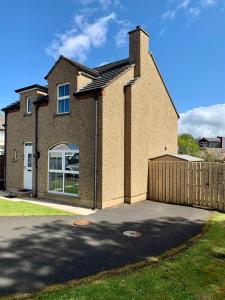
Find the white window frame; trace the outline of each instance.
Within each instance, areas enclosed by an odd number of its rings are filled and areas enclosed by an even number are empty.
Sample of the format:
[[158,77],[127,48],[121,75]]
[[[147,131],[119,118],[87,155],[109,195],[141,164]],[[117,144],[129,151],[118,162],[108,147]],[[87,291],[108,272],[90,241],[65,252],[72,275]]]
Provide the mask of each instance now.
[[[53,194],[57,194],[64,195],[72,197],[78,197],[81,195],[79,194],[66,193],[64,192],[65,186],[64,187],[65,180],[65,174],[78,174],[78,176],[80,172],[78,171],[71,171],[65,170],[65,155],[66,153],[70,153],[74,154],[79,153],[79,150],[55,150],[53,149],[48,151],[48,192]],[[49,179],[49,173],[59,173],[63,174],[63,192],[59,192],[55,191],[49,189],[50,184]],[[57,170],[51,169],[49,168],[50,164],[50,153],[61,153],[62,155],[62,170]]]
[[[66,114],[70,113],[71,106],[70,93],[69,95],[60,97],[59,94],[59,87],[67,85],[69,85],[69,90],[70,88],[70,84],[69,82],[65,82],[67,83],[59,84],[57,86],[57,114],[61,115],[62,114]],[[65,99],[69,99],[70,104],[69,107],[69,111],[67,112],[59,112],[59,101],[62,100],[67,100]]]
[[[27,107],[27,114],[32,114],[33,103],[32,102],[32,97],[28,96],[30,97],[27,97],[26,101]],[[32,105],[31,106],[31,111],[29,111],[29,101],[31,101]]]

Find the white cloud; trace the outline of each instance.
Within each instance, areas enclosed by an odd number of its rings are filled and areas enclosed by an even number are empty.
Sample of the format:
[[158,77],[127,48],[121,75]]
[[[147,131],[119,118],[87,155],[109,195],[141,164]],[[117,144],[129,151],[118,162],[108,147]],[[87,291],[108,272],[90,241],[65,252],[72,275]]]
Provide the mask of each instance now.
[[179,129],[179,133],[189,133],[196,137],[205,136],[209,137],[214,136],[225,136],[225,104],[218,104],[206,107],[199,107],[180,114]]
[[224,4],[224,2],[220,0],[172,0],[168,0],[169,9],[166,10],[161,16],[163,21],[169,20],[173,20],[177,15],[179,13],[183,11],[187,16],[192,17],[198,17],[206,8],[213,7],[217,4]]
[[119,30],[115,37],[116,42],[116,46],[119,47],[123,46],[126,42],[127,40],[128,32],[126,28],[123,28]]
[[201,13],[201,11],[199,7],[190,7],[189,11],[190,15],[194,17],[198,17]]
[[206,7],[215,5],[215,3],[216,5],[218,1],[216,0],[201,0],[200,3],[202,7]]
[[99,5],[101,9],[106,10],[110,8],[112,5],[113,7],[117,6],[121,5],[121,4],[120,0],[81,0],[81,4],[84,6],[97,5]]
[[92,46],[93,47],[97,48],[102,46],[105,42],[107,37],[108,26],[109,22],[116,19],[116,13],[112,13],[107,16],[99,18],[92,23],[87,22],[85,15],[75,15],[74,23],[71,29],[62,34],[57,35],[50,45],[46,50],[47,54],[51,56],[55,59],[61,54],[71,58],[77,58],[81,63],[85,61],[90,50]]
[[[181,10],[187,10],[190,4],[190,0],[179,0],[179,3],[172,9],[170,9],[163,13],[162,18],[163,20],[170,19],[170,20],[174,19],[177,13]],[[172,3],[176,1],[170,1]]]

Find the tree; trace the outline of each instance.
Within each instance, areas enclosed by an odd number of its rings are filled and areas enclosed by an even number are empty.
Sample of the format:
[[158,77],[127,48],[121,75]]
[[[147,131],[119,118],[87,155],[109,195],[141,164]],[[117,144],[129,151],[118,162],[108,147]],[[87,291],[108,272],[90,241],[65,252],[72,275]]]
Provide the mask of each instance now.
[[197,142],[193,137],[191,134],[185,133],[180,135],[179,134],[178,141],[179,154],[186,154],[194,156],[200,156],[200,150]]
[[222,154],[219,150],[211,149],[203,149],[201,152],[201,158],[205,159],[204,160],[204,161],[209,162],[218,162],[223,163],[225,162],[225,158],[223,152]]

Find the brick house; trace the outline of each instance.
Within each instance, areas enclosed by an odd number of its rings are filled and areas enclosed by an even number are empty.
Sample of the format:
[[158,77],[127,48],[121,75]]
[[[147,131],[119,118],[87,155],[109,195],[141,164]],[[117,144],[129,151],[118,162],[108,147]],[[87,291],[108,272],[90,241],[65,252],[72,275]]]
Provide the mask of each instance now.
[[103,208],[124,203],[133,203],[148,198],[147,184],[148,178],[148,160],[152,157],[168,153],[177,154],[177,126],[179,117],[152,55],[149,51],[149,36],[140,26],[129,32],[129,57],[120,61],[94,68],[90,68],[62,56],[56,62],[45,78],[48,82],[47,86],[33,85],[16,90],[20,97],[18,101],[4,108],[6,119],[6,187],[8,191],[23,189],[31,190],[34,197],[57,200],[93,208]]
[[197,140],[198,144],[201,149],[203,148],[218,149],[225,150],[225,137],[221,137],[219,136],[217,137],[204,137],[200,138]]

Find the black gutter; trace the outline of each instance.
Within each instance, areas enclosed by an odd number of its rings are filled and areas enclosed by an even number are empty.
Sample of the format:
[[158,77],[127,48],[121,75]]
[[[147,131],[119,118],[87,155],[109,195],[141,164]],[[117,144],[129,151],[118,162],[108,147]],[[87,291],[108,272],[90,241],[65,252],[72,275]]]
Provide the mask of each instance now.
[[47,94],[48,90],[48,87],[37,84],[33,84],[33,85],[28,86],[18,89],[15,90],[16,93],[20,93],[25,91],[27,90],[34,89],[38,89],[40,91],[46,92]]

